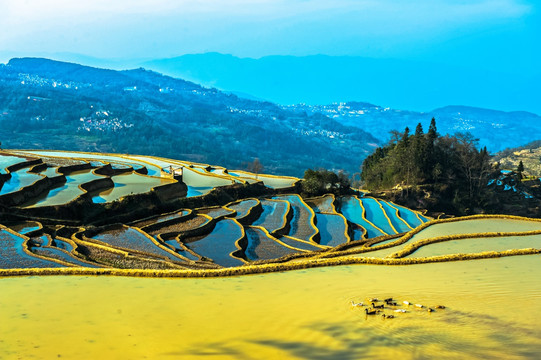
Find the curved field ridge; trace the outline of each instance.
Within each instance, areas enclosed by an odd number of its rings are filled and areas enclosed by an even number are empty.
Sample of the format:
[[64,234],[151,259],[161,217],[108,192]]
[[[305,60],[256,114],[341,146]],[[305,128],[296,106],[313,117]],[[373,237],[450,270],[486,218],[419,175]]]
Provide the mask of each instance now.
[[10,173],[12,177],[1,185],[0,190],[0,195],[4,195],[18,191],[34,183],[39,180],[45,177],[39,174],[28,172],[28,169],[23,169]]
[[63,265],[51,260],[34,256],[32,254],[27,248],[27,242],[29,239],[23,235],[17,233],[10,229],[0,225],[0,265],[3,269],[24,268],[55,268]]
[[[44,151],[34,152],[18,151],[25,157],[3,160],[10,164],[0,176],[0,182],[6,191],[11,187],[15,190],[1,195],[3,227],[1,266],[8,275],[8,269],[28,267],[35,262],[36,267],[93,267],[132,270],[164,271],[169,270],[193,271],[195,277],[227,266],[235,270],[214,274],[240,274],[342,264],[408,264],[441,261],[447,261],[537,253],[541,244],[541,220],[516,217],[483,215],[441,220],[432,220],[420,213],[389,202],[366,196],[349,196],[336,198],[331,194],[305,200],[295,193],[299,186],[286,186],[277,191],[265,188],[259,178],[291,185],[295,178],[258,175],[242,172],[228,172],[225,168],[176,160],[142,156]],[[21,173],[40,178],[26,186],[16,185]],[[117,193],[102,205],[92,201],[96,194]],[[209,194],[194,198],[186,198],[187,191],[193,195],[200,190]],[[47,155],[49,160],[34,157],[39,152]],[[116,179],[134,179],[125,182]]]
[[340,211],[345,217],[349,221],[357,224],[361,226],[366,230],[366,234],[367,238],[373,238],[387,234],[381,229],[367,219],[365,213],[365,209],[359,199],[355,197],[345,197],[341,198],[341,202]]
[[297,251],[286,246],[285,246],[263,229],[256,227],[246,227],[247,246],[244,252],[248,260],[269,260],[295,253]]
[[321,238],[320,239],[320,244],[330,246],[336,246],[340,244],[348,242],[350,240],[347,234],[347,224],[344,218],[336,214],[317,213],[317,226],[319,230]]
[[286,217],[290,210],[291,206],[288,202],[281,200],[272,200],[268,199],[266,200],[262,200],[261,203],[263,207],[263,211],[259,218],[253,222],[252,226],[259,226],[269,231],[269,233],[273,233],[278,230],[282,229],[287,225],[287,221]]
[[152,256],[175,261],[181,261],[182,259],[172,251],[160,245],[157,241],[140,230],[139,229],[126,226],[119,227],[115,227],[101,232],[89,238],[85,237],[85,240],[108,246],[126,251],[133,251],[138,252]]
[[255,265],[246,265],[241,267],[201,270],[169,270],[113,269],[67,268],[54,269],[50,268],[38,269],[12,269],[0,270],[0,276],[47,275],[104,275],[150,277],[206,277],[235,276],[251,274],[259,274],[312,268],[317,267],[360,264],[383,265],[407,265],[470,260],[496,258],[510,256],[541,254],[541,249],[524,249],[520,250],[510,250],[498,252],[485,252],[473,254],[460,254],[422,258],[389,259],[359,258],[352,257],[327,259],[323,258],[287,263],[278,263]]
[[237,211],[235,216],[238,220],[245,217],[251,212],[253,208],[259,204],[259,201],[256,199],[246,199],[241,201],[228,204],[225,207],[234,211]]
[[335,198],[333,194],[328,194],[320,197],[307,199],[306,201],[313,209],[315,213],[328,213],[332,214],[336,213],[336,209],[334,205]]
[[213,231],[209,234],[198,239],[186,239],[182,241],[188,248],[197,254],[210,259],[217,264],[226,267],[243,265],[244,262],[233,254],[242,248],[237,243],[245,236],[243,226],[233,219],[225,219],[218,221]]
[[476,253],[486,251],[502,251],[512,249],[532,248],[541,249],[541,234],[528,235],[524,233],[520,233],[520,235],[514,236],[503,236],[485,237],[471,237],[454,240],[447,240],[439,243],[433,242],[423,245],[408,255],[402,256],[415,257],[424,257],[439,256],[456,253]]
[[111,202],[119,199],[125,196],[133,194],[149,192],[154,188],[163,185],[173,183],[175,180],[144,175],[134,172],[133,173],[121,174],[110,177],[114,182],[114,186],[113,188],[100,191],[92,195],[92,201],[96,203]]
[[288,235],[297,239],[314,242],[314,238],[319,232],[315,224],[315,213],[304,201],[299,195],[293,194],[295,195],[286,195],[275,197],[272,199],[288,201],[293,211],[293,216],[290,222],[290,229]]
[[385,234],[394,234],[398,233],[392,224],[387,214],[384,210],[380,203],[374,198],[366,198],[364,197],[359,199],[361,205],[364,209],[364,215],[365,219],[376,227]]

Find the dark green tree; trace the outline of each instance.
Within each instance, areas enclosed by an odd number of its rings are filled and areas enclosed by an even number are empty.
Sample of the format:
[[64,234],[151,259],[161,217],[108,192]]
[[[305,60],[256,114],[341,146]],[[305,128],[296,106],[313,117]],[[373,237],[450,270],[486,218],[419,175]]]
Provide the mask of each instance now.
[[520,160],[517,168],[517,172],[520,179],[524,178],[523,177],[524,167],[522,160]]

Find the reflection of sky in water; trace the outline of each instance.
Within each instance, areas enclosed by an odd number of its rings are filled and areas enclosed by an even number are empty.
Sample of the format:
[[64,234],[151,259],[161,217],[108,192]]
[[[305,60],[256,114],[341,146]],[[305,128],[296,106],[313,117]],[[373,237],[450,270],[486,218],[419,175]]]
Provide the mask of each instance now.
[[392,228],[384,213],[379,204],[375,199],[366,198],[361,199],[363,205],[365,209],[365,216],[367,220],[371,222],[376,226],[384,231],[388,234],[394,234],[396,233]]
[[78,186],[96,179],[100,179],[105,177],[92,173],[91,169],[73,172],[69,175],[66,175],[66,182],[62,185],[50,190],[49,193],[37,199],[23,205],[27,207],[61,205],[73,200],[85,192]]
[[7,172],[6,168],[12,165],[26,161],[26,159],[21,157],[2,155],[0,153],[0,174],[6,174]]
[[0,190],[0,196],[15,191],[19,190],[24,187],[28,186],[32,184],[39,179],[43,178],[43,176],[36,174],[27,172],[28,169],[24,169],[11,173],[11,178],[5,182],[2,186]]
[[203,195],[208,193],[214,188],[210,187],[196,187],[188,186],[187,197],[193,197]]
[[367,230],[367,237],[371,238],[383,235],[382,232],[377,229],[371,224],[365,220],[362,216],[363,210],[358,200],[352,197],[344,197],[342,202],[341,213],[350,221],[359,224]]
[[61,157],[73,158],[82,159],[95,159],[99,161],[115,162],[123,164],[127,164],[131,166],[135,169],[145,166],[148,171],[148,175],[153,176],[160,176],[161,173],[160,168],[134,159],[128,159],[121,157],[111,155],[99,154],[79,153],[75,152],[53,151],[27,151],[33,154],[38,154],[42,156]]
[[115,186],[112,188],[91,193],[93,203],[101,203],[115,201],[127,195],[145,193],[150,191],[155,187],[162,185],[173,183],[173,180],[164,178],[155,177],[151,177],[132,172],[133,173],[121,174],[111,177],[114,182]]

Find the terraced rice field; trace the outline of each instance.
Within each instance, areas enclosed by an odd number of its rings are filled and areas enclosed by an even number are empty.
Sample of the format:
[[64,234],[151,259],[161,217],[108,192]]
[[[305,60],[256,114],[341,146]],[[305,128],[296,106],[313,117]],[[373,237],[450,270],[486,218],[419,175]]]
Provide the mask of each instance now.
[[163,223],[170,220],[183,218],[191,212],[190,210],[181,210],[181,211],[159,216],[153,217],[149,219],[138,221],[133,224],[133,226],[141,228],[151,225]]
[[227,209],[223,207],[213,207],[209,208],[205,208],[196,210],[201,214],[205,214],[213,218],[219,218],[227,216],[231,216],[235,215],[235,214],[234,210]]
[[148,254],[152,256],[169,259],[173,261],[177,261],[181,260],[173,253],[165,249],[160,247],[148,236],[138,229],[124,226],[119,228],[104,231],[88,239],[85,237],[86,240],[93,240],[115,248],[138,251],[139,252]]
[[63,175],[59,173],[58,173],[57,169],[59,169],[56,167],[48,167],[38,173],[47,177],[52,178]]
[[298,252],[298,251],[285,246],[279,243],[276,238],[272,238],[265,232],[261,228],[249,227],[245,229],[248,243],[246,250],[244,252],[248,260],[268,260],[277,258]]
[[[143,211],[116,215],[99,223],[78,223],[76,216],[65,221],[47,218],[49,211],[22,216],[26,208],[10,203],[0,219],[0,333],[0,358],[165,358],[169,357],[264,358],[474,358],[537,359],[541,351],[541,334],[537,319],[541,314],[539,278],[541,271],[541,221],[519,217],[487,216],[434,220],[412,210],[375,198],[330,195],[304,200],[297,194],[277,194],[234,200],[226,196],[217,204],[201,207],[202,198],[184,199],[185,193],[172,194],[173,200],[187,200],[181,204],[197,204],[188,209],[171,203]],[[179,181],[160,169],[172,164],[184,167],[182,177],[188,186],[188,195],[200,195],[220,186],[229,186],[245,177],[255,181],[255,174],[240,172],[228,175],[220,166],[207,171],[207,165],[144,156],[108,155],[44,151],[43,155],[56,156],[59,163],[94,168],[66,172],[67,183],[33,197],[32,211],[54,203],[59,214],[71,214],[73,198],[96,199],[96,193],[87,193],[80,186],[98,178],[111,178],[115,187],[99,191],[105,203],[91,202],[92,211],[126,202],[126,195],[146,194],[154,187]],[[382,313],[395,317],[367,316],[363,307],[351,305],[373,297],[397,299],[399,304],[386,306]],[[217,279],[154,279],[96,276],[90,274],[144,276],[195,277],[228,276]],[[267,187],[289,187],[294,179],[259,175]],[[109,163],[128,170],[124,175],[96,175],[95,170]],[[1,169],[27,160],[1,156]],[[155,177],[135,173],[127,167],[146,166]],[[61,176],[50,166],[39,178]],[[8,277],[12,275],[40,275],[44,274],[72,274],[68,276]],[[403,300],[424,305],[420,307],[404,305]],[[447,308],[426,311],[440,304]],[[73,158],[86,160],[71,164]]]
[[44,268],[57,267],[62,266],[54,262],[42,259],[33,256],[24,250],[26,249],[26,239],[18,234],[10,231],[0,226],[0,268],[4,269],[23,268]]
[[8,173],[7,168],[13,165],[27,161],[26,160],[26,158],[18,156],[14,156],[5,154],[0,154],[0,174],[4,174]]
[[374,224],[366,219],[365,215],[365,209],[361,206],[361,202],[357,198],[353,197],[346,197],[341,200],[340,212],[345,216],[347,220],[357,224],[366,230],[367,234],[369,238],[385,235],[385,232]]
[[3,184],[0,189],[0,195],[3,195],[15,192],[20,190],[23,188],[32,184],[38,180],[39,180],[45,177],[38,174],[28,172],[28,169],[22,169],[18,171],[11,172],[11,178],[5,182]]
[[269,232],[272,233],[277,230],[284,228],[287,224],[287,220],[286,217],[291,207],[288,202],[281,200],[262,200],[261,203],[263,207],[263,212],[257,220],[252,223],[252,226],[258,226],[264,228]]
[[196,229],[201,227],[207,224],[211,221],[210,217],[201,215],[194,216],[195,217],[178,222],[168,223],[160,227],[158,227],[150,231],[150,234],[155,235],[169,233],[174,233],[176,234]]
[[333,195],[329,194],[319,198],[315,198],[307,199],[307,203],[313,208],[314,212],[319,213],[336,213],[336,210],[334,204],[335,198]]
[[209,234],[199,238],[187,239],[183,240],[186,246],[198,255],[211,259],[218,265],[226,267],[244,265],[243,261],[232,254],[241,248],[237,243],[244,235],[242,226],[234,220],[229,219],[218,221],[215,227]]
[[32,156],[52,157],[73,159],[94,160],[102,161],[132,166],[135,168],[145,167],[148,171],[147,175],[152,176],[160,176],[162,170],[157,166],[143,161],[139,161],[136,157],[128,156],[124,157],[124,156],[78,152],[53,151],[37,150],[23,151],[22,153]]
[[134,172],[135,173],[122,174],[111,177],[115,184],[114,188],[100,191],[92,196],[92,201],[96,203],[111,202],[128,195],[148,192],[158,186],[169,184],[174,182],[173,180],[164,178],[154,177],[139,174]]
[[320,244],[330,246],[336,246],[350,241],[348,234],[348,227],[345,219],[337,214],[316,213],[317,219],[317,226],[321,237]]
[[423,246],[411,254],[405,257],[420,257],[443,256],[448,254],[465,253],[478,253],[486,251],[504,251],[510,249],[541,248],[541,235],[532,235],[530,236],[505,236],[493,238],[470,238],[459,240],[446,241],[441,243],[436,243]]
[[288,235],[301,240],[311,241],[318,232],[317,228],[314,226],[315,214],[311,208],[305,203],[299,195],[288,195],[286,196],[280,196],[274,197],[274,199],[287,201],[290,205],[291,209],[293,212],[293,216],[290,222],[290,229]]
[[48,193],[23,205],[23,206],[28,207],[51,206],[64,204],[74,200],[78,197],[87,192],[80,187],[80,185],[91,181],[104,178],[105,177],[97,174],[95,174],[92,170],[88,169],[73,172],[68,175],[65,175],[66,181],[64,184],[55,188]]

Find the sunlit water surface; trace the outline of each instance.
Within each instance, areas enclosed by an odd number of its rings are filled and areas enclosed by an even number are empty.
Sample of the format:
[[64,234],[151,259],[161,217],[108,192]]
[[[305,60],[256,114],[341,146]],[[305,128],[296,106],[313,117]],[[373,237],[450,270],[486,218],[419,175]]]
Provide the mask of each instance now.
[[[315,359],[322,358],[345,359],[376,358],[429,359],[471,358],[484,359],[538,359],[541,355],[541,329],[538,324],[541,313],[541,256],[531,255],[485,260],[402,266],[355,265],[239,277],[207,279],[148,279],[142,278],[61,276],[8,278],[0,279],[0,358],[71,358],[84,359],[107,358],[190,358],[207,355],[213,358],[241,359],[280,358]],[[366,317],[362,309],[352,307],[350,301],[360,301],[372,296],[393,298],[432,306],[443,303],[448,308],[433,313],[409,308],[407,314],[396,314],[396,318]]]

